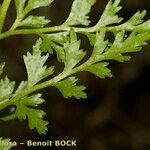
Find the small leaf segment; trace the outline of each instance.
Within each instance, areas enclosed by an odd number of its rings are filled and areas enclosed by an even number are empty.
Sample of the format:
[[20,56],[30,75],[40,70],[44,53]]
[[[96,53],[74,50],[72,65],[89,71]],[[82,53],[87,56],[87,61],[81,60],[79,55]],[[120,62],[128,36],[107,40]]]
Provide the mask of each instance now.
[[[6,108],[9,108],[9,113],[5,116],[1,116],[1,120],[6,121],[16,119],[23,120],[28,119],[29,127],[31,129],[36,129],[39,134],[46,134],[48,122],[44,120],[45,112],[37,108],[39,104],[41,104],[45,101],[41,98],[42,94],[36,92],[44,88],[52,86],[57,88],[65,98],[69,98],[73,97],[77,99],[88,97],[85,92],[85,86],[81,85],[77,85],[77,78],[75,74],[82,71],[89,72],[101,78],[112,77],[111,71],[108,67],[110,59],[121,62],[128,61],[130,58],[129,53],[140,51],[142,48],[150,38],[150,20],[142,21],[147,11],[139,12],[139,11],[126,22],[121,24],[123,19],[116,14],[121,8],[119,5],[121,0],[109,1],[100,19],[96,25],[89,28],[90,22],[88,15],[90,12],[92,6],[97,2],[94,0],[74,0],[69,17],[66,20],[62,25],[53,27],[44,27],[51,21],[42,16],[34,16],[30,15],[31,11],[40,7],[44,7],[50,5],[54,0],[14,0],[16,8],[16,19],[13,25],[8,31],[2,32],[3,25],[9,4],[9,0],[5,0],[0,7],[0,40],[9,36],[21,34],[35,34],[40,36],[35,45],[32,52],[28,52],[26,56],[23,57],[27,72],[29,78],[25,81],[22,81],[19,86],[12,82],[6,77],[0,81],[0,111]],[[64,64],[64,68],[62,72],[54,77],[52,77],[55,70],[55,66],[46,66],[45,63],[51,53],[52,55],[54,51],[57,55],[58,60]],[[93,49],[91,56],[85,61],[86,51],[81,49],[81,40],[78,39],[78,33],[82,34],[88,38],[90,44]],[[106,37],[107,32],[112,32],[115,38],[113,42],[110,42]],[[2,74],[4,66],[4,62],[0,66],[0,73]],[[82,27],[77,27],[77,25],[82,25]]]

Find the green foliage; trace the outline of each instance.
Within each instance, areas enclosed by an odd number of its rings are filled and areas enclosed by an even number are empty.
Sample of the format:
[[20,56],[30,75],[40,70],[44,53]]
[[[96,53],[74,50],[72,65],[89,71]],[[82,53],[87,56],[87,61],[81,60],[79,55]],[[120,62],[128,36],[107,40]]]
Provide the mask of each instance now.
[[123,18],[117,17],[119,16],[115,14],[123,7],[119,6],[118,6],[121,0],[115,0],[114,3],[110,0],[106,7],[106,9],[104,11],[98,24],[102,24],[100,25],[104,26],[112,24],[121,22]]
[[73,3],[70,15],[69,16],[65,23],[67,25],[82,25],[80,24],[85,25],[89,25],[90,21],[89,22],[89,17],[86,15],[90,12],[91,8],[96,1],[97,0],[75,0]]
[[29,26],[38,28],[39,27],[43,27],[51,21],[47,19],[46,20],[44,16],[35,16],[29,15],[31,16],[26,17],[30,11],[31,11],[35,9],[40,7],[44,7],[49,5],[54,1],[52,0],[28,0],[30,1],[24,0],[15,0],[16,11],[17,13],[16,20],[13,25],[12,28],[13,29],[14,29],[21,26]]
[[49,52],[51,55],[53,52],[53,50],[56,51],[58,58],[58,59],[62,60],[60,59],[64,59],[61,57],[65,57],[62,55],[64,55],[64,51],[62,50],[63,48],[62,49],[63,44],[67,42],[69,40],[68,35],[70,33],[66,32],[61,32],[63,33],[47,34],[43,34],[42,36],[43,42],[42,40],[41,50],[44,52]]
[[87,97],[84,91],[85,89],[85,87],[83,86],[76,86],[76,81],[78,80],[74,77],[69,77],[69,78],[54,84],[54,86],[58,88],[65,98],[71,97],[75,97],[76,99],[85,98]]
[[68,70],[70,70],[76,66],[82,59],[85,55],[85,54],[86,53],[81,50],[79,50],[80,46],[80,41],[77,40],[77,38],[76,34],[72,29],[70,32],[70,38],[69,42],[65,43],[64,46],[64,50],[65,56],[63,61],[65,65],[65,69]]
[[27,116],[29,124],[29,128],[32,129],[36,128],[39,134],[46,134],[47,129],[46,124],[47,126],[48,122],[43,120],[43,116],[47,114],[44,111],[33,108],[44,102],[43,98],[42,100],[41,98],[41,94],[37,94],[35,95],[34,95],[22,98],[22,99],[19,100],[21,101],[16,102],[16,107],[15,116],[20,120],[25,120]]
[[146,14],[146,11],[145,10],[141,12],[139,11],[131,17],[128,21],[124,23],[119,26],[118,27],[119,30],[120,28],[123,29],[133,29],[138,32],[142,32],[146,31],[146,32],[150,30],[150,20],[149,20],[145,22],[144,21],[143,19]]
[[[86,98],[85,86],[77,85],[77,80],[76,73],[83,71],[89,72],[101,78],[112,77],[111,71],[108,67],[110,59],[111,60],[122,62],[126,61],[130,59],[130,53],[140,51],[142,48],[150,38],[150,19],[144,22],[143,18],[146,14],[146,11],[138,12],[127,21],[121,24],[122,18],[117,15],[121,7],[119,6],[120,0],[109,1],[101,17],[96,25],[92,27],[85,27],[90,24],[90,20],[88,16],[91,10],[91,7],[95,4],[96,0],[74,0],[69,17],[66,20],[62,25],[51,27],[44,27],[51,21],[42,16],[34,16],[30,15],[31,11],[38,8],[47,6],[51,4],[54,0],[14,0],[16,9],[16,18],[11,28],[7,31],[2,32],[3,26],[10,1],[11,0],[5,0],[0,7],[0,40],[13,35],[24,34],[35,34],[40,37],[36,42],[32,52],[28,52],[26,56],[23,57],[26,68],[28,79],[20,83],[18,87],[6,77],[0,81],[0,111],[9,106],[11,110],[8,112],[7,116],[2,117],[1,120],[11,120],[16,119],[23,120],[28,119],[29,127],[31,129],[36,129],[39,134],[46,134],[48,122],[44,120],[45,112],[37,108],[37,107],[45,101],[41,98],[41,94],[37,94],[36,92],[41,89],[52,86],[56,87],[62,94],[66,98],[74,97],[77,99]],[[57,54],[58,61],[64,64],[64,68],[61,73],[53,77],[54,67],[47,67],[45,64],[48,60],[49,55],[54,53],[53,52]],[[93,49],[91,56],[86,59],[86,51],[81,49],[81,40],[79,39],[78,32],[88,38],[90,44]],[[106,39],[107,32],[112,32],[114,35],[114,41],[111,43],[109,38]],[[2,74],[4,66],[4,62],[0,66],[0,74]],[[82,26],[80,28],[76,25]]]
[[41,53],[40,46],[42,42],[40,38],[36,43],[36,44],[33,48],[33,54],[32,54],[28,52],[26,57],[25,55],[24,58],[24,62],[25,62],[28,75],[28,85],[29,87],[32,86],[44,78],[52,74],[53,74],[53,67],[51,67],[47,68],[47,66],[43,66],[46,61],[47,60],[49,55],[48,54],[44,56],[41,56]]
[[130,56],[124,55],[121,54],[127,53],[140,51],[142,47],[141,46],[145,45],[147,40],[150,39],[150,33],[139,33],[133,32],[126,38],[125,38],[126,36],[124,32],[120,32],[116,35],[115,40],[113,44],[110,48],[111,49],[108,49],[106,53],[104,53],[105,58],[108,59],[112,59],[122,62],[130,59]]
[[84,70],[92,73],[101,78],[110,77],[112,77],[112,74],[110,73],[111,71],[107,68],[108,64],[109,63],[102,62],[104,63],[98,63],[85,67],[85,69]]

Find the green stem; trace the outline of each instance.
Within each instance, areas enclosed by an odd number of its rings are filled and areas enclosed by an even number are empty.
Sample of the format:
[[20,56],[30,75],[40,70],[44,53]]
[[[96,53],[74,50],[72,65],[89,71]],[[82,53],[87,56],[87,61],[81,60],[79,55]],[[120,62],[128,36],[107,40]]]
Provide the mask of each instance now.
[[1,5],[0,18],[0,34],[2,31],[3,27],[6,16],[8,10],[11,0],[4,0],[2,6]]
[[[7,37],[15,35],[23,35],[30,34],[34,34],[38,35],[42,33],[49,33],[58,32],[65,31],[69,31],[72,27],[67,27],[63,25],[59,25],[61,26],[47,27],[47,28],[31,29],[22,29],[14,30],[10,30],[4,33],[0,34],[0,40]],[[87,28],[81,28],[73,27],[75,31],[76,32],[94,32],[94,31],[91,27]]]
[[[42,33],[48,33],[46,34],[50,33],[48,34],[55,32],[70,31],[71,28],[72,28],[76,31],[74,32],[81,33],[86,32],[93,33],[101,30],[99,29],[101,28],[97,28],[97,26],[84,28],[75,27],[67,27],[64,25],[59,25],[61,26],[47,27],[43,28],[31,29],[25,29],[9,30],[6,32],[0,34],[0,40],[10,36],[19,35],[26,35],[31,34],[38,35]],[[113,32],[121,30],[132,31],[133,29],[133,28],[127,28],[127,26],[125,30],[125,28],[121,26],[117,27],[115,26],[111,26],[113,27],[106,27],[107,31]],[[138,26],[133,30],[137,30],[138,32]]]

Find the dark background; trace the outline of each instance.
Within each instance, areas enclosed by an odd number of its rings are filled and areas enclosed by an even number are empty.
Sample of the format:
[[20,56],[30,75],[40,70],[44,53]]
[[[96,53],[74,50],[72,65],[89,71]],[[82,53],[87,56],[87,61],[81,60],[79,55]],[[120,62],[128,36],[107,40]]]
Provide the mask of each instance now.
[[[52,149],[65,150],[69,149],[88,150],[149,150],[150,148],[150,69],[150,45],[144,47],[141,52],[132,54],[132,58],[130,62],[121,63],[112,61],[109,67],[111,69],[114,76],[112,78],[100,79],[86,72],[78,74],[79,79],[79,83],[86,85],[88,98],[84,100],[69,99],[65,99],[58,90],[54,88],[42,89],[43,97],[46,101],[41,107],[47,114],[46,118],[49,122],[47,135],[43,136],[38,135],[36,131],[29,130],[27,121],[20,122],[16,121],[0,122],[0,133],[2,137],[7,138],[7,137],[21,142],[26,141],[26,139],[39,140],[55,140],[68,139],[77,140],[78,148],[69,148],[65,147],[53,148],[42,148],[47,150]],[[21,81],[26,79],[27,77],[22,57],[27,51],[32,49],[32,46],[37,38],[36,36],[28,35],[23,36],[19,35],[0,40],[0,62],[6,61],[6,67],[5,72],[11,80],[15,80],[17,84]],[[58,25],[64,22],[69,13],[73,0],[54,0],[54,3],[49,7],[36,10],[31,13],[45,15],[52,20],[50,24],[51,26]],[[139,10],[147,10],[146,20],[150,17],[150,0],[122,0],[121,4],[123,7],[120,13],[126,20]],[[104,0],[97,0],[97,4],[94,6],[90,15],[92,21],[91,25],[95,25],[98,20],[108,1]],[[6,22],[6,29],[10,27],[15,16],[14,4],[12,2]],[[62,64],[59,64],[56,60],[56,56],[52,55],[49,63],[58,65],[56,68],[58,72],[62,68]],[[82,46],[88,51],[89,49],[87,41],[83,39]],[[29,149],[29,148],[21,146],[13,149],[18,150]]]

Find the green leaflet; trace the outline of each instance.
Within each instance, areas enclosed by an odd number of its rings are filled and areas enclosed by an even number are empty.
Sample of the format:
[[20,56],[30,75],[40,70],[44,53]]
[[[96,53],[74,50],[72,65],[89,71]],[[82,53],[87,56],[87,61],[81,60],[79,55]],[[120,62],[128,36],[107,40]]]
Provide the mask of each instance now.
[[136,31],[139,32],[150,31],[150,22],[149,20],[145,22],[144,21],[143,19],[146,14],[146,11],[145,10],[141,12],[139,11],[135,14],[126,22],[118,26],[118,30],[126,29],[130,29],[135,28]]
[[0,84],[0,103],[4,101],[5,100],[7,100],[11,97],[14,90],[15,82],[10,82],[8,78],[6,76],[5,79],[1,79]]
[[24,60],[26,67],[28,75],[28,86],[32,86],[41,80],[52,74],[53,74],[53,67],[46,68],[48,67],[46,66],[44,66],[44,64],[48,58],[49,55],[48,54],[44,56],[41,56],[41,49],[40,51],[42,40],[40,39],[38,40],[37,40],[36,44],[33,48],[33,54],[32,54],[28,52],[27,55],[28,56],[24,56]]
[[119,6],[119,4],[121,0],[115,0],[113,3],[112,0],[110,0],[105,9],[97,25],[99,27],[104,27],[108,25],[111,25],[112,24],[121,22],[123,18],[117,17],[119,16],[115,14],[123,7]]
[[27,106],[31,106],[34,107],[38,106],[38,105],[43,103],[45,100],[41,98],[41,94],[36,94],[34,95],[33,95],[29,97],[25,97],[22,101],[23,104]]
[[114,40],[113,44],[110,44],[108,40],[105,41],[105,37],[106,31],[104,27],[103,29],[94,36],[94,34],[89,34],[87,35],[92,46],[93,44],[94,46],[93,52],[90,58],[90,60],[93,64],[94,63],[105,60],[116,60],[121,62],[126,61],[128,61],[131,57],[127,55],[123,55],[123,54],[128,53],[140,51],[142,47],[143,46],[148,43],[145,42],[148,41],[150,38],[150,33],[148,32],[139,33],[135,31],[136,32],[132,32],[128,37],[122,30],[122,32],[118,32],[115,36],[115,40]]
[[68,32],[61,32],[63,33],[48,34],[41,35],[42,37],[42,41],[43,39],[41,46],[41,50],[45,52],[48,52],[52,54],[54,52],[52,51],[56,49],[52,47],[54,46],[51,44],[57,44],[58,46],[58,43],[60,47],[60,45],[64,46],[62,45],[67,42],[68,41],[69,41],[68,33],[69,34]]
[[[101,29],[101,32],[97,32],[97,34],[95,36],[96,40],[95,41],[93,52],[90,59],[91,59],[92,62],[97,62],[101,60],[102,58],[103,60],[103,55],[102,54],[105,50],[108,44],[108,41],[105,41],[106,28],[105,30],[105,27],[102,31]],[[90,36],[89,39],[91,40]]]
[[125,55],[127,56],[125,56],[121,54],[135,52],[140,51],[143,45],[145,45],[147,40],[150,39],[150,33],[139,33],[133,32],[126,38],[125,38],[126,36],[124,32],[119,32],[116,36],[113,45],[109,48],[107,50],[104,54],[104,59],[109,59],[116,60],[122,62],[130,59],[130,56]]
[[44,120],[43,121],[43,116],[47,114],[44,112],[44,111],[36,109],[32,109],[32,111],[30,110],[28,114],[29,124],[29,128],[32,129],[36,128],[39,134],[46,134],[46,132],[48,129],[47,128],[48,122]]
[[143,31],[148,32],[150,32],[150,20],[147,21],[141,24],[136,27],[136,31],[141,32],[145,32]]
[[[11,148],[12,146],[13,148],[13,144],[6,146],[0,145],[0,150],[10,150]],[[3,142],[5,143],[10,142],[10,139],[4,139],[0,138],[0,143],[4,143]]]
[[50,54],[54,53],[52,52],[55,51],[57,55],[58,60],[60,61],[64,60],[65,55],[63,47],[63,44],[67,42],[68,40],[69,42],[68,32],[64,32],[60,33],[54,34],[45,35],[47,34],[42,35],[43,42],[42,42],[41,46],[41,50],[44,52],[49,52]]
[[44,16],[39,17],[37,16],[33,16],[31,15],[26,18],[21,22],[19,22],[21,23],[17,25],[20,26],[25,26],[38,27],[36,28],[40,27],[43,27],[51,21],[47,19],[46,20]]
[[74,25],[89,25],[90,21],[89,22],[89,17],[87,15],[90,11],[92,6],[93,6],[94,3],[95,5],[96,0],[74,0],[70,14],[68,18],[65,23],[65,25],[71,26]]
[[128,26],[133,26],[138,25],[144,22],[144,20],[142,20],[146,14],[146,11],[145,10],[141,12],[139,11],[131,17],[132,18],[128,20],[125,24]]
[[103,62],[102,63],[98,63],[85,67],[84,70],[92,73],[101,78],[105,78],[107,76],[108,77],[112,77],[112,74],[110,73],[111,71],[107,68],[108,64],[109,63]]
[[29,126],[30,129],[35,129],[33,128],[37,129],[38,133],[41,134],[46,134],[47,129],[46,125],[47,127],[48,122],[44,120],[43,121],[43,116],[47,115],[46,114],[44,111],[37,109],[33,108],[44,102],[44,100],[40,98],[41,96],[41,94],[37,94],[35,95],[31,95],[33,96],[26,97],[17,102],[16,103],[16,108],[15,113],[16,117],[20,120],[25,120],[27,116],[29,124]]
[[77,86],[76,83],[77,79],[74,77],[69,77],[69,78],[59,82],[55,84],[52,85],[56,87],[57,87],[63,95],[65,98],[71,97],[75,97],[77,99],[83,98],[87,98],[86,93],[84,91],[86,88],[83,86]]
[[[120,25],[115,26],[112,30],[115,34],[116,33],[120,31],[126,31],[124,30],[129,31],[135,31],[139,33],[144,32],[150,32],[150,20],[144,22],[144,20],[143,19],[146,14],[146,11],[145,10],[141,12],[139,11],[132,16],[129,20],[124,23]],[[98,23],[96,27],[100,27],[100,23],[99,25]]]
[[77,40],[77,36],[75,32],[73,31],[75,30],[71,30],[70,33],[70,42],[64,44],[65,57],[63,61],[64,61],[65,65],[65,69],[68,70],[72,69],[73,68],[82,60],[86,53],[79,49],[80,47],[80,41]]
[[44,7],[49,5],[54,1],[52,0],[27,0],[29,1],[25,0],[15,0],[16,11],[17,13],[16,19],[12,27],[12,29],[14,29],[21,26],[28,26],[37,28],[42,27],[43,27],[51,21],[47,19],[46,20],[44,16],[33,16],[31,15],[26,18],[25,18],[29,12],[35,9],[40,7]]

